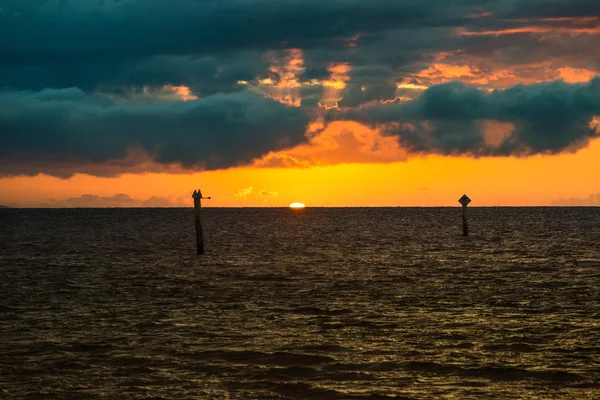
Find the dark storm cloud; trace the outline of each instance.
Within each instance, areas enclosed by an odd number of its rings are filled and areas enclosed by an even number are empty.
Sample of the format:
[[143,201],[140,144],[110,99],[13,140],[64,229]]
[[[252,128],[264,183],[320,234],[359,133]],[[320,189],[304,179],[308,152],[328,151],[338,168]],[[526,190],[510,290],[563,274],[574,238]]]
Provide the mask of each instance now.
[[0,46],[7,58],[6,62],[20,63],[41,62],[63,58],[73,61],[88,58],[100,59],[108,56],[131,55],[183,54],[246,48],[265,49],[284,47],[310,48],[324,41],[342,38],[364,32],[376,32],[405,26],[423,26],[456,25],[473,4],[485,4],[491,2],[468,0],[454,1],[440,0],[424,3],[406,0],[393,1],[377,0],[348,1],[344,0],[288,0],[283,3],[278,0],[205,0],[201,1],[183,0],[142,0],[104,1],[86,0],[72,1],[58,0],[36,1],[9,0],[6,5],[0,32]]
[[373,34],[369,36],[369,40],[363,40],[359,47],[326,46],[310,49],[304,52],[305,64],[307,68],[313,71],[326,71],[327,65],[345,63],[353,67],[352,79],[357,81],[365,76],[370,76],[373,80],[389,79],[390,73],[396,77],[400,74],[417,70],[432,61],[432,56],[441,51],[455,51],[463,48],[462,38],[453,37],[453,28],[447,27],[434,27],[424,28],[414,27],[410,29],[394,29],[381,34]]
[[122,72],[110,83],[114,86],[158,86],[168,83],[174,85],[182,85],[189,86],[196,95],[209,95],[220,92],[240,91],[239,81],[251,81],[262,75],[266,76],[268,64],[262,56],[257,53],[246,52],[217,56],[174,56],[170,55],[158,56],[138,62]]
[[[355,65],[363,64],[366,57],[372,57],[374,52],[363,54],[362,47],[367,48],[391,32],[404,29],[407,33],[400,42],[390,43],[385,52],[394,62],[414,60],[423,49],[413,44],[413,51],[402,56],[403,50],[420,37],[428,36],[424,27],[453,27],[461,25],[473,6],[495,3],[490,0],[436,0],[428,2],[373,0],[346,1],[290,0],[283,3],[278,0],[129,0],[113,1],[81,0],[77,1],[59,0],[33,1],[5,0],[0,18],[0,85],[19,89],[40,90],[44,88],[78,87],[86,91],[109,85],[183,84],[197,88],[203,87],[203,94],[229,90],[237,81],[263,77],[268,72],[262,55],[272,49],[299,48],[308,53],[322,49],[323,53],[307,56],[307,70],[303,79],[322,78],[328,64],[345,60]],[[356,37],[354,50],[345,46],[349,37]],[[313,69],[310,64],[311,57],[318,60]],[[410,30],[417,30],[419,35],[410,35]]]
[[309,81],[313,79],[322,80],[329,78],[329,73],[325,67],[325,63],[322,63],[322,67],[318,68],[308,68],[301,74],[300,79],[303,81]]
[[55,163],[70,163],[76,173],[77,166],[87,163],[98,163],[126,158],[129,148],[140,147],[153,156],[154,161],[165,164],[179,163],[188,168],[197,166],[209,169],[217,169],[246,164],[268,152],[289,148],[304,142],[308,119],[301,109],[288,107],[275,101],[245,92],[221,94],[186,102],[181,101],[129,102],[117,104],[102,96],[90,96],[77,89],[62,89],[37,92],[0,92],[0,173],[15,174],[13,164],[30,164],[26,172],[32,173],[32,166],[40,166],[38,172],[53,172],[43,167]]
[[567,34],[561,37],[557,35],[554,40],[550,40],[545,36],[527,34],[526,32],[514,35],[469,36],[461,38],[460,42],[463,48],[456,61],[460,61],[460,57],[469,56],[469,55],[486,59],[493,63],[498,63],[502,65],[516,65],[533,64],[550,61],[556,61],[559,66],[561,62],[574,67],[580,64],[593,68],[597,66],[600,70],[600,52],[590,51],[596,47],[600,39],[597,35],[581,35],[575,36]]
[[342,92],[342,99],[337,103],[341,107],[355,107],[371,101],[377,101],[394,100],[396,92],[396,84],[393,71],[389,67],[377,65],[366,65],[352,69],[349,75],[351,83],[346,86]]
[[254,52],[239,52],[214,55],[159,55],[137,59],[131,58],[95,60],[75,63],[53,62],[31,65],[3,65],[0,61],[0,86],[32,90],[41,90],[45,88],[77,87],[85,91],[126,89],[131,87],[160,86],[167,84],[188,86],[198,95],[208,95],[221,92],[239,91],[238,81],[250,81],[258,77],[266,76],[268,65],[262,54]]
[[505,14],[506,17],[525,18],[554,18],[577,17],[587,17],[600,16],[600,3],[596,0],[518,0],[513,6],[510,11]]
[[342,93],[342,99],[338,102],[338,106],[343,107],[356,107],[362,104],[374,101],[380,101],[393,100],[396,92],[396,85],[392,83],[390,84],[370,84],[362,85],[353,83],[345,87]]
[[[551,0],[528,1],[460,0],[435,0],[426,2],[373,0],[346,1],[292,0],[282,2],[278,0],[78,0],[3,0],[0,18],[0,87],[35,90],[47,88],[78,87],[85,91],[118,87],[172,84],[189,86],[200,95],[236,91],[238,81],[250,81],[268,76],[268,63],[263,55],[270,50],[286,48],[303,48],[306,69],[300,80],[324,79],[328,64],[346,62],[355,67],[368,66],[391,69],[399,76],[429,62],[433,53],[459,50],[469,55],[471,45],[485,51],[500,48],[499,55],[516,51],[524,57],[541,46],[552,55],[551,41],[532,41],[515,47],[513,39],[455,37],[454,29],[460,27],[475,31],[524,26],[520,18],[536,18],[563,13],[567,15],[598,15],[596,2],[581,0],[566,2]],[[491,13],[492,17],[473,18],[469,15]],[[546,21],[545,24],[569,24],[561,21]]]
[[[496,27],[512,18],[524,17],[531,18],[578,15],[587,16],[600,15],[598,2],[594,0],[575,0],[567,2],[560,0],[495,1],[491,0],[435,0],[424,2],[405,0],[353,0],[288,0],[283,3],[278,0],[80,0],[4,0],[0,23],[0,36],[1,64],[30,65],[63,62],[104,62],[108,58],[137,58],[168,54],[179,55],[217,53],[229,50],[292,48],[306,49],[348,44],[343,39],[356,36],[356,45],[363,47],[387,31],[471,25]],[[466,16],[490,11],[496,18],[473,19]],[[408,36],[403,41],[412,42],[419,39],[415,36]]]
[[[490,93],[456,82],[429,87],[417,100],[403,103],[370,105],[359,108],[331,112],[328,116],[330,120],[348,119],[364,123],[374,127],[381,127],[385,134],[396,136],[402,146],[413,152],[423,153],[484,155],[493,156],[525,155],[562,152],[598,136],[598,132],[590,127],[590,123],[595,115],[600,115],[600,78],[596,78],[586,84],[570,85],[560,81],[528,85],[519,85],[503,90],[497,90]],[[481,121],[493,121],[513,124],[515,129],[498,143],[490,143]]]

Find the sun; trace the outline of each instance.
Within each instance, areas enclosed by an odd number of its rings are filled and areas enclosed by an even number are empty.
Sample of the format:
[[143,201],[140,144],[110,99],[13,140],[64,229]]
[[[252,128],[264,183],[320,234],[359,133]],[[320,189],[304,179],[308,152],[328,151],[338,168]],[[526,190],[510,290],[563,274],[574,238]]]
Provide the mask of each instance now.
[[290,208],[295,209],[301,209],[305,208],[305,204],[298,202],[294,202],[289,205]]

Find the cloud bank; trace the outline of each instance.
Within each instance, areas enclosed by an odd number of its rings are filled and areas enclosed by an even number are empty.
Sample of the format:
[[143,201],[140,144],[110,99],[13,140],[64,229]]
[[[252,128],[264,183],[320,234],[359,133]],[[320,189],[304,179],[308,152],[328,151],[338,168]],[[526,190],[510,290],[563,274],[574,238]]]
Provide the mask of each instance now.
[[124,208],[155,207],[160,208],[167,207],[183,207],[189,205],[184,203],[180,197],[176,199],[164,197],[159,197],[153,196],[145,200],[135,199],[125,194],[119,194],[112,196],[100,196],[89,194],[85,194],[77,197],[72,197],[62,200],[58,200],[54,199],[42,204],[42,206],[52,208],[56,207],[61,208],[65,207],[70,208]]
[[274,167],[319,165],[319,161],[281,152],[300,145],[317,147],[319,132],[309,130],[316,121],[354,121],[373,128],[375,134],[397,139],[404,151],[382,151],[380,144],[390,142],[373,137],[373,148],[354,153],[341,144],[333,157],[330,150],[316,152],[332,160],[363,162],[388,162],[397,154],[453,154],[477,156],[523,156],[573,151],[597,136],[597,129],[589,125],[598,112],[598,75],[600,71],[600,2],[593,0],[434,0],[430,1],[344,0],[149,0],[3,0],[0,15],[0,176],[44,173],[65,177],[80,172],[96,175],[114,175],[124,172],[205,170],[259,164]]
[[375,127],[380,127],[385,134],[396,136],[403,147],[417,153],[456,154],[468,154],[478,156],[519,156],[543,153],[553,154],[586,144],[588,140],[598,136],[599,132],[592,124],[593,117],[600,114],[600,78],[595,78],[588,83],[570,85],[560,81],[528,85],[519,85],[502,90],[486,91],[455,82],[433,86],[425,90],[416,100],[389,104],[376,104],[354,109],[331,111],[329,118],[354,120]]
[[573,197],[562,199],[556,200],[552,202],[552,205],[557,206],[593,206],[600,207],[600,193],[596,193],[584,198],[579,198]]
[[78,166],[88,163],[98,163],[126,158],[129,147],[138,147],[151,154],[154,162],[164,164],[179,163],[185,168],[218,169],[247,164],[270,151],[286,149],[304,142],[308,117],[300,110],[248,92],[221,94],[189,101],[135,101],[118,104],[103,96],[90,96],[76,88],[55,90],[0,92],[0,166],[0,174],[12,163],[39,165],[37,172],[52,172],[52,163],[69,163],[75,172]]

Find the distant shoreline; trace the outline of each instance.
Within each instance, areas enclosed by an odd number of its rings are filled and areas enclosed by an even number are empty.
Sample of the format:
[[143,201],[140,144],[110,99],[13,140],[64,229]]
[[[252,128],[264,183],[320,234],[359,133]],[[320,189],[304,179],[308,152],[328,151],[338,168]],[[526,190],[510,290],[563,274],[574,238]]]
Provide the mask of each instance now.
[[[193,206],[167,207],[38,207],[40,206],[32,207],[4,206],[0,205],[0,209],[29,210],[95,210],[127,210],[160,209],[171,209],[176,210],[193,208]],[[306,206],[305,209],[384,209],[396,209],[400,208],[411,209],[460,208],[460,205],[456,206]],[[497,205],[499,206],[469,206],[469,209],[480,208],[546,208],[550,209],[559,208],[600,208],[600,205],[554,205],[522,206]],[[254,207],[237,207],[231,206],[225,207],[213,206],[211,207],[207,206],[202,209],[236,209],[234,210],[251,209],[255,210],[262,209],[291,209],[287,206],[276,206],[262,207],[258,206]],[[302,210],[294,210],[297,212],[302,212]]]

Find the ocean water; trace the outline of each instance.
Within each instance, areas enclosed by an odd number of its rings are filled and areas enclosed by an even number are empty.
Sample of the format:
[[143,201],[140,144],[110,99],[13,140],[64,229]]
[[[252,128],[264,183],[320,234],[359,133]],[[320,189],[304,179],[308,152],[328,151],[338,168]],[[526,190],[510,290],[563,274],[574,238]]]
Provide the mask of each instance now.
[[461,211],[457,208],[309,208],[298,211],[286,209],[204,209],[206,256],[196,256],[193,209],[140,209],[0,210],[0,398],[69,399],[394,399],[600,399],[600,208],[470,208],[470,238],[461,237]]

